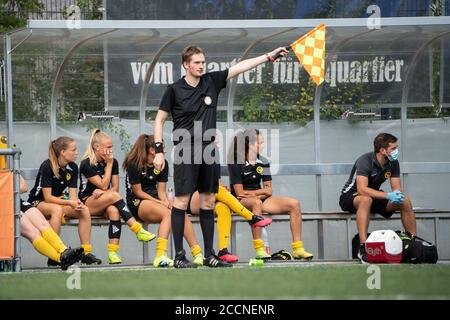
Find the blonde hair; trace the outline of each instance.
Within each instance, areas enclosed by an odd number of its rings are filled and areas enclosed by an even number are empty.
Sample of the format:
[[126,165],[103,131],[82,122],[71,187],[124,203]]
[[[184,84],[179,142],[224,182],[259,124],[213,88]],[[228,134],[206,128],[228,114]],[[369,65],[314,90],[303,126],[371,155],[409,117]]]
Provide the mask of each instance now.
[[95,154],[94,144],[100,143],[101,140],[106,139],[110,139],[110,136],[104,132],[97,128],[94,128],[91,132],[91,133],[87,147],[85,152],[81,160],[88,159],[91,166],[96,164],[97,162],[97,158]]
[[63,136],[60,137],[54,140],[50,141],[48,151],[48,156],[51,164],[51,168],[53,173],[58,179],[60,178],[59,171],[59,167],[58,158],[60,155],[61,151],[66,150],[69,148],[69,144],[75,141],[74,139],[69,137]]

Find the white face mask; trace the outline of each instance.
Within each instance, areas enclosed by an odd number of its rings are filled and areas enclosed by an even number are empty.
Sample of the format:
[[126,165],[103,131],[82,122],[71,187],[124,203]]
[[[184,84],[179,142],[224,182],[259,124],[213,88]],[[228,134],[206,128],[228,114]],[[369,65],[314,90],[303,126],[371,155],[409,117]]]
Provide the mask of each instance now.
[[388,153],[387,157],[391,162],[394,161],[398,160],[399,152],[398,148],[396,149],[389,154]]

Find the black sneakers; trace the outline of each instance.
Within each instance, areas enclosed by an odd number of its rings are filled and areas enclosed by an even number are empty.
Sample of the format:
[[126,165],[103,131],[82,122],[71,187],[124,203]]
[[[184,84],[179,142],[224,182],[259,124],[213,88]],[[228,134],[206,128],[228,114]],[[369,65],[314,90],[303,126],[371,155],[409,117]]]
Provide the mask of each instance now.
[[362,245],[361,243],[358,251],[357,256],[360,260],[362,264],[368,264],[368,260],[366,251],[365,246],[364,242]]
[[253,215],[252,220],[248,221],[251,226],[255,228],[258,227],[265,227],[271,224],[272,223],[272,219],[268,218],[265,218],[261,216],[255,215]]
[[[60,258],[61,262],[60,265],[62,270],[67,270],[69,266],[73,265],[81,260],[83,255],[84,249],[80,247],[72,249],[73,248],[68,248],[62,253],[61,254]],[[49,259],[49,262],[52,261],[56,263],[58,262]]]
[[97,258],[94,254],[90,253],[86,254],[83,254],[82,259],[81,257],[81,262],[82,264],[91,265],[97,264],[98,265],[102,263],[102,260]]
[[203,264],[205,266],[212,267],[210,268],[225,267],[232,267],[232,264],[228,262],[220,260],[216,255],[212,254],[211,255],[205,258]]
[[47,262],[47,266],[50,267],[60,267],[61,265],[61,263],[56,261],[49,258]]
[[174,261],[174,267],[177,268],[196,268],[197,266],[197,265],[187,259],[186,260],[185,252],[183,249],[176,254]]

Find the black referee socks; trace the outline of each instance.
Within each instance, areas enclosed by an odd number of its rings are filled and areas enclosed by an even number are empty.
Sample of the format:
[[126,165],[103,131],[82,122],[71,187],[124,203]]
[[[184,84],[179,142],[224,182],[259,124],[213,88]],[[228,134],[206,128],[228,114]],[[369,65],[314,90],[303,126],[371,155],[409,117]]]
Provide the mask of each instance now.
[[185,210],[179,209],[175,207],[172,207],[171,216],[171,220],[172,232],[174,241],[175,251],[176,253],[180,252],[183,248],[183,238],[184,234],[185,218]]

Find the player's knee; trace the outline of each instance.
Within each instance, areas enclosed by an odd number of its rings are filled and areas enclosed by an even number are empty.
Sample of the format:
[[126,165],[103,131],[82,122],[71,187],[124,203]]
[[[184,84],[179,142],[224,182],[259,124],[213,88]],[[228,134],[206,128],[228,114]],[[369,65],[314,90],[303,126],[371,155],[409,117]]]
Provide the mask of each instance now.
[[252,209],[258,212],[262,209],[263,203],[260,199],[254,199],[252,202]]
[[404,206],[408,207],[411,206],[411,200],[409,196],[405,196],[404,200],[403,205]]
[[90,211],[88,207],[86,206],[84,206],[82,210],[81,208],[80,214],[80,218],[87,219],[91,219]]
[[27,229],[25,237],[27,237],[30,241],[34,241],[36,239],[41,236],[41,234],[39,230],[36,227],[32,226],[31,227]]
[[114,203],[122,199],[122,197],[118,192],[114,191],[109,191],[108,194],[108,198],[110,201],[110,202]]
[[372,205],[373,201],[373,199],[371,197],[367,196],[359,196],[359,202],[358,200],[360,206],[370,207]]
[[61,219],[64,213],[63,210],[64,209],[60,206],[54,206],[51,210],[51,215],[52,219],[54,219],[61,220]]
[[185,210],[188,208],[189,202],[189,197],[175,197],[174,203],[173,206],[180,209]]
[[40,231],[43,231],[51,227],[48,221],[42,216],[42,218],[35,219],[36,222],[35,223],[36,228]]
[[106,209],[106,213],[109,220],[113,220],[114,221],[120,220],[120,216],[119,212],[116,207],[112,206],[110,206]]
[[289,204],[290,210],[295,211],[300,211],[301,209],[300,201],[296,199],[290,199]]
[[215,199],[213,198],[211,199],[207,198],[209,199],[205,199],[203,203],[202,207],[208,210],[214,210],[215,206]]

